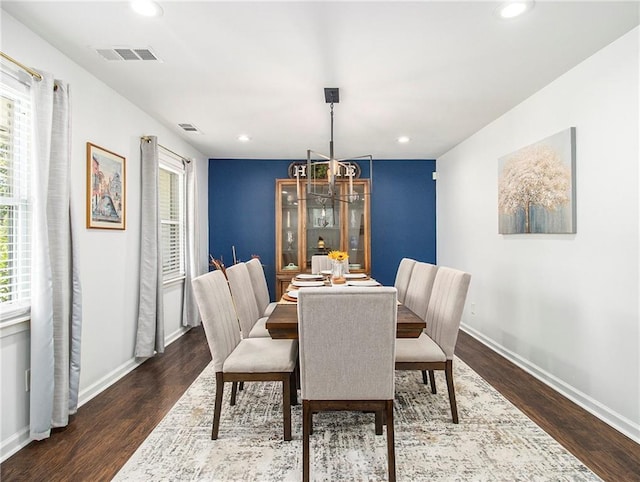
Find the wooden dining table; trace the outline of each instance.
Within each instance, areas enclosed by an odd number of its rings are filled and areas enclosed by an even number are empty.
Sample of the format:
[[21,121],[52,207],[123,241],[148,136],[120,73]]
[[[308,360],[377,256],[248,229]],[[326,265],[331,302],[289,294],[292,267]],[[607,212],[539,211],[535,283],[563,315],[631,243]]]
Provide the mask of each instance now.
[[[266,327],[272,339],[298,339],[298,325],[297,304],[293,303],[289,303],[285,304],[279,303],[266,321]],[[419,337],[426,324],[421,318],[404,305],[398,305],[397,318],[397,338],[415,338]]]

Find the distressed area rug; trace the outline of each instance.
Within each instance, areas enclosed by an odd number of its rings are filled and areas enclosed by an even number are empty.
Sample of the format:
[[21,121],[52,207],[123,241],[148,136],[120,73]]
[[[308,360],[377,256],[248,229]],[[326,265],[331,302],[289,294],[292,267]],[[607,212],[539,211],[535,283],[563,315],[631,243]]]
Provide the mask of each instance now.
[[[442,372],[436,372],[438,394],[432,395],[429,386],[423,385],[420,372],[396,372],[395,437],[397,477],[399,481],[589,481],[600,479],[461,361],[457,358],[453,365],[460,422],[457,426],[451,422],[446,385]],[[282,439],[281,385],[274,383],[246,383],[244,391],[238,393],[236,407],[229,407],[230,384],[226,385],[218,441],[210,440],[215,388],[215,375],[210,364],[196,380],[115,477],[116,481],[188,480],[193,481],[297,481],[302,479],[302,438],[301,405],[292,407],[292,441],[285,443]],[[314,432],[311,438],[311,480],[334,481],[375,481],[387,479],[386,434],[375,436],[373,414],[342,412],[328,412],[314,415]]]

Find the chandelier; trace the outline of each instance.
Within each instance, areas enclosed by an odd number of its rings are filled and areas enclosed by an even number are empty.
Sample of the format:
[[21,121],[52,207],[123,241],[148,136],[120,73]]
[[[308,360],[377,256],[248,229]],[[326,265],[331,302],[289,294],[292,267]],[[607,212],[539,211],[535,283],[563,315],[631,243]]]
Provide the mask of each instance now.
[[[329,156],[307,149],[306,178],[306,189],[301,188],[301,176],[297,178],[298,198],[314,200],[323,207],[328,204],[333,208],[336,201],[351,203],[360,199],[360,194],[354,191],[353,184],[353,179],[360,170],[360,166],[353,161],[361,159],[369,161],[369,178],[371,184],[373,178],[372,155],[366,155],[343,159],[336,159],[334,152],[334,142],[333,138],[334,126],[334,104],[339,103],[339,88],[324,88],[325,102],[330,104],[330,115],[331,127],[330,131]],[[336,182],[341,179],[349,185],[345,193]]]

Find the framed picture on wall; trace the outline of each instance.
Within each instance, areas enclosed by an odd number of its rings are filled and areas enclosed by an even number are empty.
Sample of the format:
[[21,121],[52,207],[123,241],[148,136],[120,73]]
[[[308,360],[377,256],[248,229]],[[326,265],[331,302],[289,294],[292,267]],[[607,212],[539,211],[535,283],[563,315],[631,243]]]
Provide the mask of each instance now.
[[126,199],[126,161],[124,157],[91,143],[87,142],[86,146],[87,158],[87,228],[112,229],[125,230]]
[[535,233],[558,234],[576,234],[576,198],[575,194],[576,136],[575,127],[571,127],[514,152],[499,159],[498,200],[499,234],[524,234]]

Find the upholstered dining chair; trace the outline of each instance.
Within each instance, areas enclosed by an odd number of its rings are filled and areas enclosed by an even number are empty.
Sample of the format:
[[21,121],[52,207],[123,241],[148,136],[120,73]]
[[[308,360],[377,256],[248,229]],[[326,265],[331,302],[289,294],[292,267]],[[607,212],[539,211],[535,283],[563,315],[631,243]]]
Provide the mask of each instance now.
[[226,273],[234,302],[243,338],[270,337],[265,325],[267,318],[259,312],[247,264],[242,262],[226,268]]
[[435,265],[423,262],[415,262],[412,269],[403,304],[421,318],[425,319],[426,314],[434,283],[438,267]]
[[297,403],[294,372],[298,351],[298,342],[294,340],[276,340],[269,338],[252,338],[242,339],[230,291],[223,273],[217,270],[198,277],[192,281],[192,285],[203,323],[206,337],[212,355],[216,376],[216,388],[214,414],[212,430],[212,440],[218,439],[223,394],[225,382],[252,381],[274,381],[282,383],[283,395],[283,408],[284,440],[291,440],[291,404]]
[[246,262],[250,277],[258,309],[259,316],[263,317],[271,314],[277,305],[277,302],[270,302],[270,299],[267,282],[262,264],[258,258],[254,258]]
[[395,480],[395,459],[393,409],[394,387],[394,361],[397,315],[397,290],[393,287],[367,288],[337,287],[332,289],[322,288],[306,288],[299,291],[298,300],[300,383],[303,408],[303,480],[308,482],[310,475],[310,436],[312,432],[312,415],[317,412],[346,410],[371,411],[375,412],[375,424],[376,434],[382,434],[383,419],[386,415],[387,435],[387,449],[389,480]]
[[[411,268],[411,275],[407,284],[404,303],[407,307],[424,320],[426,316],[427,309],[431,294],[437,270],[437,266],[432,264],[415,261]],[[429,378],[427,378],[427,370],[422,370],[423,383],[426,384],[431,380],[432,386],[432,390],[435,385],[435,378],[433,370],[429,371]]]
[[312,255],[311,260],[311,271],[313,274],[317,274],[324,270],[331,270],[331,262],[327,255]]
[[411,276],[416,260],[409,258],[402,258],[399,264],[396,274],[394,285],[398,291],[398,301],[404,304],[406,293]]
[[471,277],[469,273],[446,267],[439,267],[436,273],[426,315],[426,327],[423,333],[417,338],[405,338],[396,340],[396,359],[395,366],[397,370],[421,370],[425,379],[425,370],[429,371],[432,393],[436,393],[435,377],[432,370],[444,370],[447,384],[453,423],[459,423],[453,379],[453,358],[461,319]]

